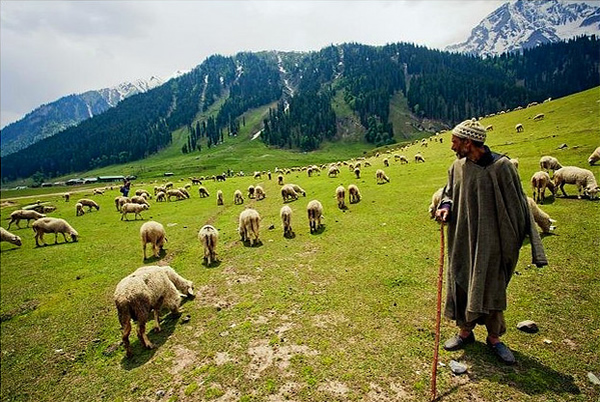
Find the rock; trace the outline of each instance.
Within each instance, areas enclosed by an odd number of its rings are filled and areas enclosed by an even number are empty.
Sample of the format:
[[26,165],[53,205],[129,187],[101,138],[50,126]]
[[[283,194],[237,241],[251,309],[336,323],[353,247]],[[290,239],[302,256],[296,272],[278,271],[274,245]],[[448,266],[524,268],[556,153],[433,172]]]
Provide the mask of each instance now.
[[449,364],[450,367],[453,373],[459,375],[465,373],[467,370],[467,366],[454,360],[451,360]]
[[161,399],[166,393],[164,390],[160,390],[156,392],[156,395],[157,399]]
[[588,372],[587,375],[588,378],[591,383],[595,385],[600,385],[600,379],[595,375],[592,372]]
[[275,229],[275,225],[273,224],[271,224],[268,228],[268,230],[274,230]]
[[563,149],[568,148],[568,145],[565,143],[561,144],[557,149]]
[[524,320],[526,321],[522,321],[517,324],[517,329],[527,333],[536,333],[540,330],[539,329],[537,325],[534,321],[528,320]]
[[191,320],[191,316],[188,314],[184,316],[181,320],[182,323],[184,324],[190,321]]

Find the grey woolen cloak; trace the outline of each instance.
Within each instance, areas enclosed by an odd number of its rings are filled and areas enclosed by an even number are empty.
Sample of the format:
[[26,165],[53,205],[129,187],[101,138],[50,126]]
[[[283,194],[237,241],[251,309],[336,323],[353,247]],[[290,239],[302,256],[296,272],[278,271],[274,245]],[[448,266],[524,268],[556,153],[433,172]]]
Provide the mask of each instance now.
[[[517,170],[508,158],[493,153],[493,162],[486,166],[481,166],[465,158],[456,160],[450,167],[448,181],[440,204],[450,204],[450,211],[448,223],[448,261],[445,316],[451,319],[472,322],[483,314],[488,314],[490,310],[506,310],[506,290],[518,260],[520,249],[526,236],[530,236],[533,263],[539,266],[547,265],[546,256],[523,190]],[[466,307],[457,296],[457,286],[467,295]]]

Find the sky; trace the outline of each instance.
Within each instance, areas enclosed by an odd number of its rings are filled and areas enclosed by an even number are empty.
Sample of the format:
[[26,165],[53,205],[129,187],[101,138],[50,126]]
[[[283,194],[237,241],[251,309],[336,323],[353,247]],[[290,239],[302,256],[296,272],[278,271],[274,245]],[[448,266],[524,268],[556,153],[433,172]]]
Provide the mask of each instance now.
[[315,51],[332,44],[355,42],[370,45],[405,42],[441,49],[448,45],[465,41],[478,23],[506,1],[485,0],[386,0],[184,0],[69,0],[0,0],[0,128],[19,119],[42,104],[52,102],[66,95],[114,86],[122,82],[154,76],[168,78],[178,70],[190,70],[215,53],[228,56],[244,51],[278,50],[283,51]]

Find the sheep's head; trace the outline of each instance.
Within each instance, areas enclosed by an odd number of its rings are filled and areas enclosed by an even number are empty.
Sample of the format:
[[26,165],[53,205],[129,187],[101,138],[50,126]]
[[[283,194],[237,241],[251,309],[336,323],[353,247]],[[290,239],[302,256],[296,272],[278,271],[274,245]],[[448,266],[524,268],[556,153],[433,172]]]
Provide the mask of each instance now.
[[12,239],[9,240],[9,242],[15,245],[20,246],[22,245],[22,242],[20,237],[15,235]]
[[600,193],[600,186],[588,186],[585,191],[588,195],[590,199],[595,199],[598,193],[599,191]]
[[73,229],[69,234],[70,234],[73,243],[78,241],[78,236],[79,236],[78,232]]

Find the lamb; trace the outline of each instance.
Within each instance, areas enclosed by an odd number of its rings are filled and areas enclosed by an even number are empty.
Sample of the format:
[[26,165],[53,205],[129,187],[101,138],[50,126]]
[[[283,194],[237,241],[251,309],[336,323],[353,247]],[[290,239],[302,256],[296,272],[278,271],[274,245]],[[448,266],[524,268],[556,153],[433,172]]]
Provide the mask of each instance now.
[[67,240],[65,233],[70,235],[72,242],[76,242],[79,235],[77,231],[66,221],[64,219],[48,217],[44,217],[37,220],[31,225],[35,234],[36,246],[40,247],[39,241],[40,239],[44,246],[47,245],[43,239],[43,235],[46,233],[55,233],[55,244],[57,244],[58,233],[62,233],[65,244]]
[[522,124],[520,123],[518,123],[515,127],[517,133],[523,132],[524,130],[524,128]]
[[141,212],[148,209],[149,207],[148,205],[144,204],[127,203],[122,206],[121,213],[122,211],[121,221],[125,216],[125,220],[129,220],[127,218],[127,214],[130,213],[134,213],[134,220],[136,220],[138,215],[143,221],[143,217],[141,216]]
[[81,199],[77,202],[80,203],[85,207],[86,205],[88,208],[88,212],[92,212],[92,208],[94,208],[98,211],[100,208],[100,206],[94,201],[90,199]]
[[305,198],[307,192],[298,185],[294,184],[289,184],[293,187],[294,191],[298,194],[302,194]]
[[292,238],[294,235],[291,224],[292,213],[292,209],[288,206],[286,205],[281,208],[280,212],[280,216],[282,220],[283,229],[284,237],[288,238]]
[[259,242],[260,217],[259,213],[255,210],[251,208],[247,208],[239,214],[239,225],[238,230],[240,234],[242,243],[243,242],[249,241],[251,246]]
[[309,222],[310,232],[311,234],[317,231],[321,228],[322,224],[321,220],[323,217],[323,208],[321,203],[317,200],[313,200],[308,203],[307,207],[307,211]]
[[199,196],[202,198],[209,197],[210,195],[206,188],[203,186],[199,186],[198,192],[199,190]]
[[281,188],[281,192],[282,198],[284,203],[291,200],[296,200],[298,199],[298,195],[291,184],[286,184]]
[[84,207],[83,209],[83,204],[79,203],[76,203],[75,208],[76,206],[76,216],[81,216],[85,214]]
[[244,203],[244,199],[241,191],[239,189],[234,192],[234,204],[242,204]]
[[536,202],[543,204],[545,197],[545,191],[547,187],[550,190],[553,196],[555,195],[555,187],[553,182],[552,182],[548,173],[544,171],[538,171],[532,175],[530,182],[532,186],[533,192],[533,196]]
[[348,187],[349,199],[349,203],[352,204],[357,203],[361,200],[361,195],[359,190],[357,186],[351,183]]
[[248,198],[253,199],[255,195],[255,187],[252,185],[251,184],[248,188]]
[[258,184],[255,188],[255,196],[257,200],[262,200],[267,197],[266,196],[264,189],[260,186]]
[[414,158],[416,163],[423,162],[424,164],[425,160],[424,157],[419,153],[418,153],[416,154],[415,154]]
[[345,188],[341,185],[336,188],[336,198],[338,206],[338,208],[343,210],[346,209],[345,200]]
[[27,228],[31,220],[35,220],[46,217],[46,215],[33,210],[16,210],[11,213],[10,217],[10,221],[8,225],[8,229],[10,229],[11,224],[14,222],[19,230],[20,228],[19,223],[21,219],[27,219]]
[[379,168],[376,172],[376,176],[377,182],[378,184],[382,184],[384,182],[390,182],[390,180],[386,175],[384,171],[380,169]]
[[18,236],[1,227],[0,228],[0,241],[3,241],[8,242],[17,246],[21,246],[22,244],[21,238]]
[[540,159],[540,169],[544,170],[548,172],[552,169],[553,172],[563,167],[556,158],[555,158],[551,156],[542,156]]
[[528,204],[531,212],[533,216],[534,220],[543,233],[548,234],[556,228],[553,224],[557,220],[551,219],[548,214],[540,209],[536,203],[531,197],[527,197]]
[[590,166],[595,164],[599,159],[600,161],[600,147],[599,147],[595,149],[595,150],[590,156],[588,159],[588,162]]
[[222,190],[218,190],[217,193],[217,205],[224,205],[223,194]]
[[168,202],[169,201],[171,201],[171,197],[176,197],[177,200],[182,200],[186,199],[186,197],[184,193],[183,193],[178,189],[169,189],[166,194]]
[[210,225],[204,225],[200,230],[198,234],[198,238],[200,242],[204,248],[204,259],[207,265],[207,266],[211,266],[212,262],[216,261],[216,249],[218,238],[218,233],[217,229]]
[[440,187],[432,196],[431,203],[428,210],[430,215],[431,219],[434,219],[435,217],[436,212],[441,201],[444,187]]
[[160,309],[164,306],[170,310],[173,315],[180,314],[179,308],[181,296],[194,297],[193,283],[177,274],[170,266],[145,266],[140,268],[120,281],[115,290],[114,297],[122,332],[122,340],[128,358],[132,356],[132,351],[129,340],[131,329],[131,320],[137,321],[138,325],[137,337],[147,350],[155,347],[146,336],[146,323],[150,317],[150,313],[153,309],[156,324],[155,331],[161,331],[159,319]]
[[151,244],[153,248],[154,257],[158,258],[163,247],[165,242],[167,241],[165,229],[164,229],[163,225],[155,221],[148,221],[141,226],[140,230],[140,234],[143,251],[143,260],[147,260],[146,247],[147,244]]
[[567,166],[559,169],[554,172],[554,183],[555,187],[559,187],[565,197],[568,196],[564,190],[564,184],[575,184],[578,188],[578,199],[581,199],[582,190],[589,195],[590,199],[595,199],[597,194],[600,190],[593,173],[589,170],[573,166]]

